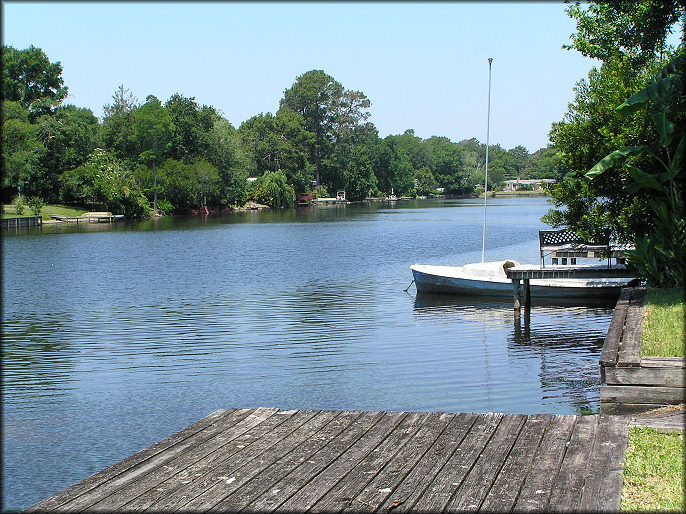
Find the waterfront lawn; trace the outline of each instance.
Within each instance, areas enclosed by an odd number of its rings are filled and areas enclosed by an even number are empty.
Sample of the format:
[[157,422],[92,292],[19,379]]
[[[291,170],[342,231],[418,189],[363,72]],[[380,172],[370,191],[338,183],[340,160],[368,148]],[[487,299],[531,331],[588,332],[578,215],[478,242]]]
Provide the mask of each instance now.
[[[54,214],[72,217],[80,216],[81,215],[88,211],[88,209],[54,204],[44,204],[41,210],[40,215],[43,220],[51,220],[50,214]],[[3,209],[2,218],[11,218],[18,217],[14,205],[3,205]],[[25,205],[23,213],[20,217],[33,216],[33,213],[29,207]]]
[[640,352],[642,356],[675,357],[684,357],[684,326],[685,314],[684,291],[680,289],[667,289],[649,288],[647,291],[644,306],[643,328]]
[[683,431],[664,433],[647,427],[634,426],[629,428],[628,445],[626,452],[623,475],[624,479],[620,507],[621,511],[642,511],[651,510],[684,511],[683,473],[684,469],[684,446]]

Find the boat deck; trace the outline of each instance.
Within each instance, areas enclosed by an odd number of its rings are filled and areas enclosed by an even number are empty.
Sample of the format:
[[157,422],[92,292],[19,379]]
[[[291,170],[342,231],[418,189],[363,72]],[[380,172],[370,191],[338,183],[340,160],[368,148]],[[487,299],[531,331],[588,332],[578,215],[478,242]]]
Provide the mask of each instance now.
[[396,412],[283,410],[260,408],[254,409],[219,410],[179,432],[34,505],[25,512],[42,512],[50,510],[158,510],[254,512],[281,511],[464,511],[557,510],[618,511],[621,490],[623,461],[628,429],[628,417],[596,416]]

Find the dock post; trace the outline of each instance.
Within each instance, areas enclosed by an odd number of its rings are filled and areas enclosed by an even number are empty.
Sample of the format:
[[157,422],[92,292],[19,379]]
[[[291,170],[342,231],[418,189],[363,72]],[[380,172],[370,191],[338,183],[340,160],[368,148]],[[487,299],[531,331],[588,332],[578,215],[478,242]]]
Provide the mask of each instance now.
[[514,310],[518,312],[519,312],[520,308],[521,308],[520,293],[520,280],[518,279],[512,279],[513,286],[514,292]]
[[526,279],[523,279],[524,289],[524,305],[525,309],[529,309],[531,305],[530,286],[530,281],[528,278],[524,278]]

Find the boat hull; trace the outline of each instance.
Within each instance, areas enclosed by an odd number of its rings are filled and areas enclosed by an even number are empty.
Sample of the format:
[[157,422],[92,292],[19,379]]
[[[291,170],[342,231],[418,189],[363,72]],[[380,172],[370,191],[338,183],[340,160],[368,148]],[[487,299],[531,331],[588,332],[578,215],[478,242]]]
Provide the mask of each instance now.
[[[505,276],[478,276],[470,274],[464,267],[417,265],[410,266],[418,292],[425,293],[435,293],[461,295],[470,295],[509,298],[513,298],[513,288],[512,281]],[[602,278],[600,279],[566,279],[544,280],[531,279],[530,284],[530,293],[532,297],[539,298],[613,298],[618,296],[622,287],[626,287],[632,283],[632,278]]]

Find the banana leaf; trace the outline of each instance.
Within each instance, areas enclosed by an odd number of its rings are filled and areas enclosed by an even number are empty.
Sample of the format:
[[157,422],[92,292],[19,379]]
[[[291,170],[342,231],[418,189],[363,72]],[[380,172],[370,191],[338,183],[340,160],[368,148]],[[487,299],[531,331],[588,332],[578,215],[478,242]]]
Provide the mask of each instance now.
[[585,175],[587,178],[592,179],[609,169],[616,164],[623,161],[629,156],[638,154],[643,150],[644,146],[637,146],[635,147],[628,147],[618,150],[613,151],[594,166]]
[[642,107],[645,103],[662,95],[668,91],[677,78],[678,74],[677,66],[680,60],[686,59],[686,54],[682,53],[673,59],[642,89],[633,95],[623,103],[616,108],[616,111],[622,115],[627,115],[636,111]]

